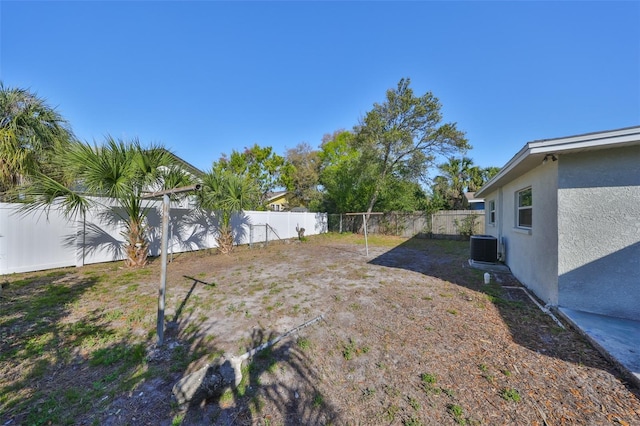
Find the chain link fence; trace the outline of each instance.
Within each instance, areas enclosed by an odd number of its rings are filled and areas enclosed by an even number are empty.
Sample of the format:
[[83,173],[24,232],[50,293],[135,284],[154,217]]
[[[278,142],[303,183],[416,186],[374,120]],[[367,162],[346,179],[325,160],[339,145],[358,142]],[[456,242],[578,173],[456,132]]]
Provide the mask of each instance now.
[[[433,213],[419,212],[410,213],[396,212],[388,212],[381,215],[371,215],[367,221],[367,232],[371,234],[394,235],[408,238],[416,236],[424,238],[466,239],[473,235],[484,233],[484,210],[455,210],[451,211],[441,211]],[[363,224],[363,215],[343,214],[328,214],[328,232],[345,232],[362,233],[364,229]]]

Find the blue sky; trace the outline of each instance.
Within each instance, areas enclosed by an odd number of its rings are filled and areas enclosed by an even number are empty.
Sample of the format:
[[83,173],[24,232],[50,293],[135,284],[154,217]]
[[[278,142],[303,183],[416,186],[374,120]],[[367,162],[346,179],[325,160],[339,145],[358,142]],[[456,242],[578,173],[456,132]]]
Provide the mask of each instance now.
[[223,154],[255,144],[272,147],[281,154],[303,141],[317,148],[324,134],[351,128],[405,76],[418,96],[430,90],[443,104],[444,121],[457,123],[474,148],[467,154],[481,167],[504,165],[527,141],[640,125],[640,2],[461,2],[355,2],[72,1],[0,1],[0,78],[6,86],[27,88],[48,100],[70,123],[79,139],[100,142],[106,134],[164,144],[185,160],[204,170]]

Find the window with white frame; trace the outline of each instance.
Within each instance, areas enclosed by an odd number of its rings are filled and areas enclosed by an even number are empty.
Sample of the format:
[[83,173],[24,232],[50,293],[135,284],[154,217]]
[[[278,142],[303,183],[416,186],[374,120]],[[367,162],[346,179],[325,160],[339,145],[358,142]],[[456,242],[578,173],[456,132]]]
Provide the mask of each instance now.
[[532,228],[532,190],[529,186],[529,188],[524,189],[517,192],[517,226],[523,228]]
[[489,203],[489,209],[488,207],[489,213],[489,224],[495,224],[496,219],[495,204],[495,200],[490,200]]

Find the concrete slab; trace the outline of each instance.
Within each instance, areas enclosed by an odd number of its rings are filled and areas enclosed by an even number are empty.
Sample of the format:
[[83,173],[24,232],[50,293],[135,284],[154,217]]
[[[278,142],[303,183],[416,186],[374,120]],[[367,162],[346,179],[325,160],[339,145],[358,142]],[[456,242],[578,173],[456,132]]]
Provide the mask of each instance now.
[[501,263],[494,263],[482,262],[469,259],[468,261],[470,266],[474,268],[490,272],[494,272],[509,273],[511,272],[509,267]]
[[559,307],[558,309],[564,318],[576,327],[599,349],[622,369],[636,385],[640,387],[640,321],[617,318]]

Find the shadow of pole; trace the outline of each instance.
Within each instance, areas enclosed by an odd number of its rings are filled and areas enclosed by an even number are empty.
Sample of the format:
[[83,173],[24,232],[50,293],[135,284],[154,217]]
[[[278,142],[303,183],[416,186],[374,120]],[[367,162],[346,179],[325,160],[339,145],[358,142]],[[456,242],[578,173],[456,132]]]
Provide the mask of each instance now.
[[193,292],[197,284],[201,284],[215,287],[215,283],[208,283],[185,275],[183,277],[193,281],[193,283],[189,290],[180,304],[171,322],[173,323],[177,323],[180,317],[185,306]]

